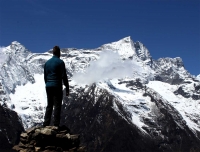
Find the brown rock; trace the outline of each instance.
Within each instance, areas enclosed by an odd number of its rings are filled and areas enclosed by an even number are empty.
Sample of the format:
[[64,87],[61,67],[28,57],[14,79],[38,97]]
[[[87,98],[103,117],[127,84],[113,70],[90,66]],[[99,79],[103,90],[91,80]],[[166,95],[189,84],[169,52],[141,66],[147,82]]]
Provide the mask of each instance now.
[[69,132],[68,134],[65,135],[66,138],[71,139],[70,136]]
[[72,140],[76,140],[80,138],[80,135],[76,134],[78,135],[70,135],[70,137]]
[[86,147],[79,147],[77,150],[77,152],[86,152]]
[[44,148],[47,150],[56,150],[56,147],[54,146],[48,146]]
[[27,139],[28,136],[27,133],[23,133],[19,136],[22,138]]
[[76,152],[77,150],[77,148],[73,148],[69,149],[69,152]]
[[39,133],[37,134],[41,133],[41,130],[40,129],[36,129],[35,132],[35,133]]
[[22,148],[18,145],[16,145],[11,149],[18,151],[21,151],[19,150],[24,149]]
[[64,134],[66,134],[70,132],[67,130],[62,130],[64,131],[60,131],[59,133]]
[[80,135],[70,135],[68,129],[68,131],[66,126],[65,126],[60,129],[59,127],[52,126],[49,126],[45,127],[35,127],[28,129],[24,134],[23,132],[20,136],[20,143],[16,146],[12,148],[20,152],[63,152],[70,149],[71,152],[79,150],[79,152],[83,152],[85,148],[79,147],[80,141]]
[[47,128],[42,128],[40,131],[41,134],[48,135],[55,135],[57,133],[55,131]]
[[27,142],[27,139],[21,138],[20,137],[20,141],[24,144],[28,143]]
[[30,135],[29,138],[30,136],[29,140],[30,142],[31,138],[33,139],[38,138],[36,137],[40,135],[40,132],[36,132],[32,134],[32,138]]
[[65,135],[61,134],[56,134],[56,138],[65,138]]
[[41,151],[41,147],[35,147],[35,152],[37,152]]
[[54,126],[48,126],[44,127],[52,130],[58,130],[58,127]]
[[17,145],[22,148],[26,148],[27,146],[21,142]]
[[35,140],[31,140],[30,143],[30,145],[35,145],[36,141]]
[[27,135],[28,134],[32,133],[33,131],[34,133],[35,127],[33,127],[26,130]]
[[27,145],[27,148],[34,149],[34,146],[32,145]]
[[22,149],[18,152],[31,152],[26,149]]

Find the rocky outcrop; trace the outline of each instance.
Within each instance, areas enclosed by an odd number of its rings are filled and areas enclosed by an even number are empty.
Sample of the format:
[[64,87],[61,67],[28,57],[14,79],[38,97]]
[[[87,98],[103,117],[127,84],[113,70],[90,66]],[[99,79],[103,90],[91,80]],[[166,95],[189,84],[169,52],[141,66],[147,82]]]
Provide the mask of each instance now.
[[22,123],[17,114],[17,113],[7,108],[0,105],[0,151],[2,152],[7,151],[12,148],[11,147],[19,142],[19,136],[22,131],[24,131],[24,129],[22,125]]
[[80,135],[74,135],[70,134],[70,130],[65,126],[58,127],[52,126],[47,126],[45,127],[34,127],[27,130],[23,133],[20,136],[20,140],[19,144],[14,146],[13,149],[14,151],[21,152],[27,151],[28,152],[68,152],[66,151],[72,152],[76,151],[77,152],[83,152],[85,151],[85,147],[81,147],[79,146],[80,142]]
[[188,88],[190,88],[186,85],[189,85],[185,83],[186,84],[183,84],[175,91],[174,92],[175,95],[181,95],[185,98],[192,98],[194,100],[199,100],[200,98],[200,85],[196,85],[195,82],[193,87],[192,88],[191,86],[189,91]]

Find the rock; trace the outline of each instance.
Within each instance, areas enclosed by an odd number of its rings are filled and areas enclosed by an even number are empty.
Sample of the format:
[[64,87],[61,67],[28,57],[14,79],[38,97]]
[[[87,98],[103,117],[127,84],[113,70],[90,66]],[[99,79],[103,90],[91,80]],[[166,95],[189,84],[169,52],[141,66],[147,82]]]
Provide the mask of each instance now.
[[41,147],[35,147],[35,152],[37,152],[41,151]]
[[52,130],[58,130],[58,127],[56,126],[48,126],[44,127]]
[[55,135],[57,133],[51,129],[46,128],[42,128],[40,132],[42,133],[40,134],[49,135]]
[[67,137],[69,140],[71,137],[69,133],[64,136]]
[[18,152],[31,152],[30,150],[28,151],[26,149],[22,149]]
[[23,149],[23,148],[18,145],[15,145],[13,148],[14,150],[19,151]]
[[21,142],[18,144],[19,147],[24,148],[27,146]]
[[26,139],[28,137],[27,133],[23,133],[19,136]]
[[86,151],[84,148],[79,146],[80,144],[80,135],[77,134],[73,135],[72,135],[69,133],[69,129],[65,126],[59,127],[51,126],[48,126],[44,127],[36,127],[29,129],[25,132],[20,135],[20,143],[12,148],[14,149],[12,150],[19,152],[57,152],[72,151],[70,152],[78,151],[82,152]]
[[37,127],[33,127],[26,130],[27,135],[28,134],[33,133],[34,132],[36,128],[39,128]]
[[41,130],[40,129],[36,129],[35,132],[35,133],[39,133],[37,134],[41,133]]
[[50,150],[56,150],[56,147],[54,146],[48,146],[46,147],[45,148],[45,149]]
[[56,138],[64,138],[66,136],[63,134],[56,134]]
[[70,139],[75,140],[79,139],[80,137],[80,135],[70,135]]
[[73,149],[69,149],[69,152],[75,152],[76,150],[76,148],[71,148]]
[[84,147],[79,147],[77,150],[77,152],[85,152],[86,150],[86,148]]
[[4,152],[10,151],[13,146],[19,143],[20,137],[20,135],[24,130],[21,119],[19,118],[18,114],[14,111],[13,111],[5,106],[0,105],[0,152]]

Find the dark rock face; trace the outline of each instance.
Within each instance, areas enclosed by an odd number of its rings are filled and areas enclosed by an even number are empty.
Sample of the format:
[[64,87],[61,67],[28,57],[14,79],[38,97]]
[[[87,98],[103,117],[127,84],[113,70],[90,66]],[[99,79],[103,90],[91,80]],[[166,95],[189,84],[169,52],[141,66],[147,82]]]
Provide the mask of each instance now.
[[184,91],[183,87],[179,87],[177,91],[174,92],[175,94],[179,94],[186,98],[189,98],[190,96],[190,94],[188,92]]
[[161,58],[157,60],[154,60],[153,64],[152,69],[156,71],[155,80],[156,80],[168,83],[174,85],[181,84],[184,80],[185,79],[181,78],[180,73],[184,74],[184,76],[191,77],[191,76],[185,69],[184,71],[184,66],[183,62],[181,58],[177,57],[178,58]]
[[200,91],[199,90],[200,86],[199,85],[195,86],[192,88],[191,89],[189,93],[188,90],[184,88],[187,87],[185,85],[187,84],[183,84],[183,85],[179,87],[175,92],[174,90],[174,94],[177,95],[179,94],[186,98],[190,98],[190,97],[194,100],[199,100],[200,98]]
[[[150,91],[147,87],[146,92],[146,96],[152,97],[152,101],[155,105],[154,110],[154,119],[143,118],[143,122],[148,126],[143,128],[147,133],[142,132],[138,127],[131,123],[131,114],[126,110],[118,99],[107,91],[103,89],[99,88],[94,84],[88,88],[77,89],[76,92],[71,93],[69,99],[64,99],[64,105],[62,111],[62,116],[61,123],[66,124],[70,127],[72,132],[81,134],[81,140],[83,145],[87,147],[87,151],[91,152],[96,151],[96,152],[103,151],[107,152],[108,151],[118,152],[127,151],[146,151],[150,152],[159,151],[183,151],[200,150],[199,142],[198,136],[193,133],[187,126],[184,120],[178,112],[172,107],[168,105],[165,105],[162,98],[154,92]],[[112,108],[117,106],[118,112]]]
[[24,129],[22,125],[22,123],[17,114],[17,113],[7,108],[3,107],[0,104],[0,151],[9,151],[9,148],[10,150],[12,146],[19,142],[19,136]]
[[[61,122],[64,124],[68,124],[70,128],[74,128],[70,131],[81,134],[81,142],[87,147],[87,151],[95,152],[102,151],[134,151],[146,151],[154,149],[153,143],[148,136],[144,136],[142,132],[135,126],[123,119],[124,115],[128,121],[129,114],[123,109],[122,105],[118,102],[116,98],[110,94],[105,90],[97,88],[96,85],[92,85],[88,90],[80,89],[77,94],[71,94],[69,101],[65,101],[65,105],[63,106],[62,113],[62,117]],[[114,101],[121,110],[122,115],[122,116],[119,115],[114,111],[113,106]],[[96,99],[98,93],[101,93]],[[97,89],[99,91],[94,91]]]
[[79,138],[81,137],[78,135],[71,135],[69,132],[71,131],[65,126],[58,127],[52,126],[47,126],[45,127],[34,127],[29,129],[25,132],[20,135],[20,142],[19,144],[14,146],[13,149],[15,151],[22,152],[20,151],[37,152],[63,152],[68,151],[73,152],[75,151],[80,152],[84,152],[85,150],[85,148],[83,147],[79,147],[80,142]]
[[156,143],[159,148],[159,150],[168,151],[185,151],[183,152],[192,151],[200,151],[200,147],[199,142],[200,144],[199,136],[200,138],[198,131],[196,134],[188,128],[185,121],[179,113],[175,108],[168,104],[164,104],[164,99],[152,90],[148,88],[146,94],[147,95],[152,98],[151,99],[153,103],[154,102],[156,106],[154,108],[154,112],[157,116],[154,120],[155,123],[149,125],[150,127],[147,131],[151,134]]
[[150,66],[151,67],[152,67],[153,61],[151,56],[147,48],[141,43],[137,41],[137,42],[134,43],[135,51],[137,55],[140,59],[144,61],[149,61],[147,62],[145,63]]

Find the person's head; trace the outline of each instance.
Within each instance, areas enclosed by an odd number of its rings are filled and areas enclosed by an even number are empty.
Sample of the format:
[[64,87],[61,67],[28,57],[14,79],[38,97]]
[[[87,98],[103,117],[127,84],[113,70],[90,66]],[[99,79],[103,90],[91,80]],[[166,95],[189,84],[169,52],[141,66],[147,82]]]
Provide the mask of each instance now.
[[53,49],[53,55],[58,56],[56,57],[60,57],[60,50],[59,46],[54,46]]

